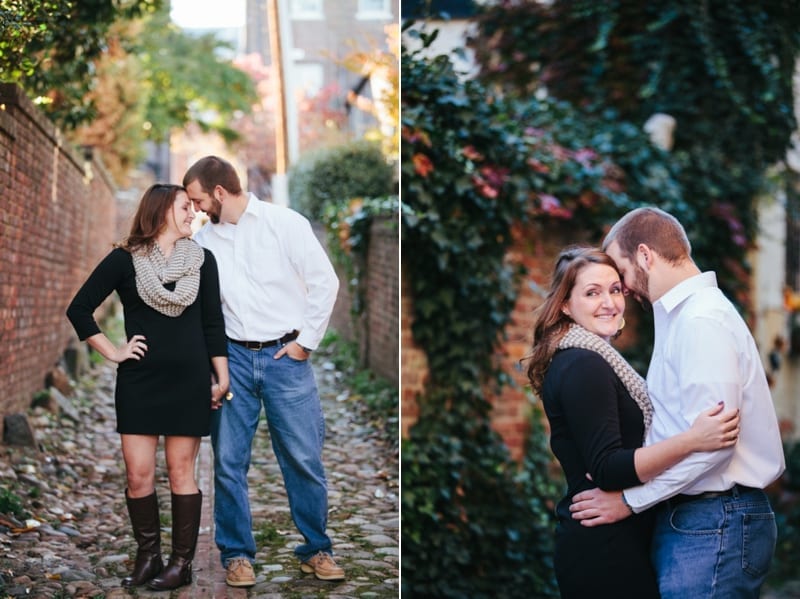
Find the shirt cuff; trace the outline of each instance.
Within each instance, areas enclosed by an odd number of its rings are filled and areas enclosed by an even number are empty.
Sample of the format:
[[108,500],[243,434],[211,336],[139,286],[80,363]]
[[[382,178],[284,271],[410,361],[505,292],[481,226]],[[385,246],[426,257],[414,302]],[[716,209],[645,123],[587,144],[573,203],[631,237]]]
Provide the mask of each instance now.
[[640,513],[658,503],[661,500],[657,499],[653,500],[652,496],[643,485],[635,487],[632,487],[624,490],[624,500],[634,513]]

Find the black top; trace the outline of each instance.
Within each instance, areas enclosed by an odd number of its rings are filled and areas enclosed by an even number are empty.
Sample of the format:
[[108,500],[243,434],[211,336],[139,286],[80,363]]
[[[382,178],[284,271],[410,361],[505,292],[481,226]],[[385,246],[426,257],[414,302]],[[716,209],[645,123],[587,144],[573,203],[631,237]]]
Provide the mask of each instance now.
[[[211,373],[210,357],[228,355],[220,298],[217,265],[212,253],[204,249],[205,259],[200,271],[200,285],[197,299],[177,317],[166,316],[144,303],[137,293],[132,257],[129,252],[116,247],[103,259],[78,292],[67,309],[67,314],[81,341],[101,331],[93,316],[95,309],[115,290],[118,294],[123,307],[125,330],[128,339],[137,334],[144,335],[148,350],[141,360],[128,359],[118,365],[115,398],[118,433],[202,436],[209,434]],[[174,289],[174,283],[165,287]]]
[[[583,490],[596,487],[606,490],[618,490],[641,484],[635,472],[633,457],[635,450],[643,444],[644,426],[642,412],[609,364],[595,351],[577,348],[571,348],[556,353],[546,374],[543,386],[543,404],[551,426],[551,446],[567,477],[569,497]],[[585,477],[587,472],[591,474],[594,484]]]
[[649,560],[650,543],[652,532],[652,515],[648,512],[631,516],[617,523],[588,528],[571,518],[569,507],[573,496],[581,491],[597,487],[606,490],[619,490],[641,484],[634,469],[634,452],[643,442],[644,425],[642,412],[610,365],[597,353],[587,349],[571,348],[556,352],[543,381],[542,400],[550,424],[551,448],[564,470],[568,486],[566,495],[557,505],[558,527],[556,541],[556,573],[562,597],[628,597],[633,598],[658,597],[655,575]]

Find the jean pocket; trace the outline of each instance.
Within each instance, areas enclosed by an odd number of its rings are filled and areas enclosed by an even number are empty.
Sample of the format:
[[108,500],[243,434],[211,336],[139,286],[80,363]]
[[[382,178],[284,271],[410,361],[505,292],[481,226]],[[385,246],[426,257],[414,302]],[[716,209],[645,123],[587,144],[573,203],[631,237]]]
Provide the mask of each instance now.
[[680,534],[697,536],[720,535],[725,522],[725,514],[718,502],[695,501],[673,507],[670,516],[670,525],[673,531]]
[[759,577],[765,575],[771,561],[775,548],[777,533],[774,512],[764,513],[743,514],[743,538],[742,567],[744,571],[752,576]]

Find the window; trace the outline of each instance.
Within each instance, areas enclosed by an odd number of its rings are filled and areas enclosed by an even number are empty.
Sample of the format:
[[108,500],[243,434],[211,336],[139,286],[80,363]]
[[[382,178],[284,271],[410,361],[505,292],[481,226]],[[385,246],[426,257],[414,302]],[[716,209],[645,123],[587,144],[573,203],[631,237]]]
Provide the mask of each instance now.
[[318,20],[324,18],[323,0],[291,0],[290,5],[290,11],[292,19],[297,20]]
[[293,68],[294,74],[292,83],[294,93],[298,95],[302,94],[305,97],[312,97],[317,95],[323,87],[324,83],[324,72],[323,65],[318,63],[307,63],[294,63]]
[[390,6],[390,0],[358,0],[358,10],[356,18],[364,20],[378,19],[379,20],[391,19],[392,17]]

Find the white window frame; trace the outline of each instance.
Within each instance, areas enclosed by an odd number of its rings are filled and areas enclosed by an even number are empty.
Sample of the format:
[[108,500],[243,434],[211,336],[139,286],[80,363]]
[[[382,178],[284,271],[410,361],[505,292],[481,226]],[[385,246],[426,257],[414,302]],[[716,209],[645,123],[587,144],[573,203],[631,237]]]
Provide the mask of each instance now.
[[307,4],[310,0],[289,0],[290,14],[292,20],[324,20],[324,0],[316,0],[316,7],[312,7],[298,6],[301,4]]
[[356,19],[361,20],[385,20],[392,19],[391,4],[392,0],[382,0],[382,7],[378,9],[371,7],[365,7],[366,1],[364,0],[358,0],[358,9],[356,15]]
[[[315,97],[325,86],[325,72],[323,63],[313,62],[295,62],[294,66],[295,72],[292,83],[292,88],[294,93],[299,95],[301,92],[306,98]],[[304,81],[314,80],[310,89],[306,88],[298,75],[311,75]]]

